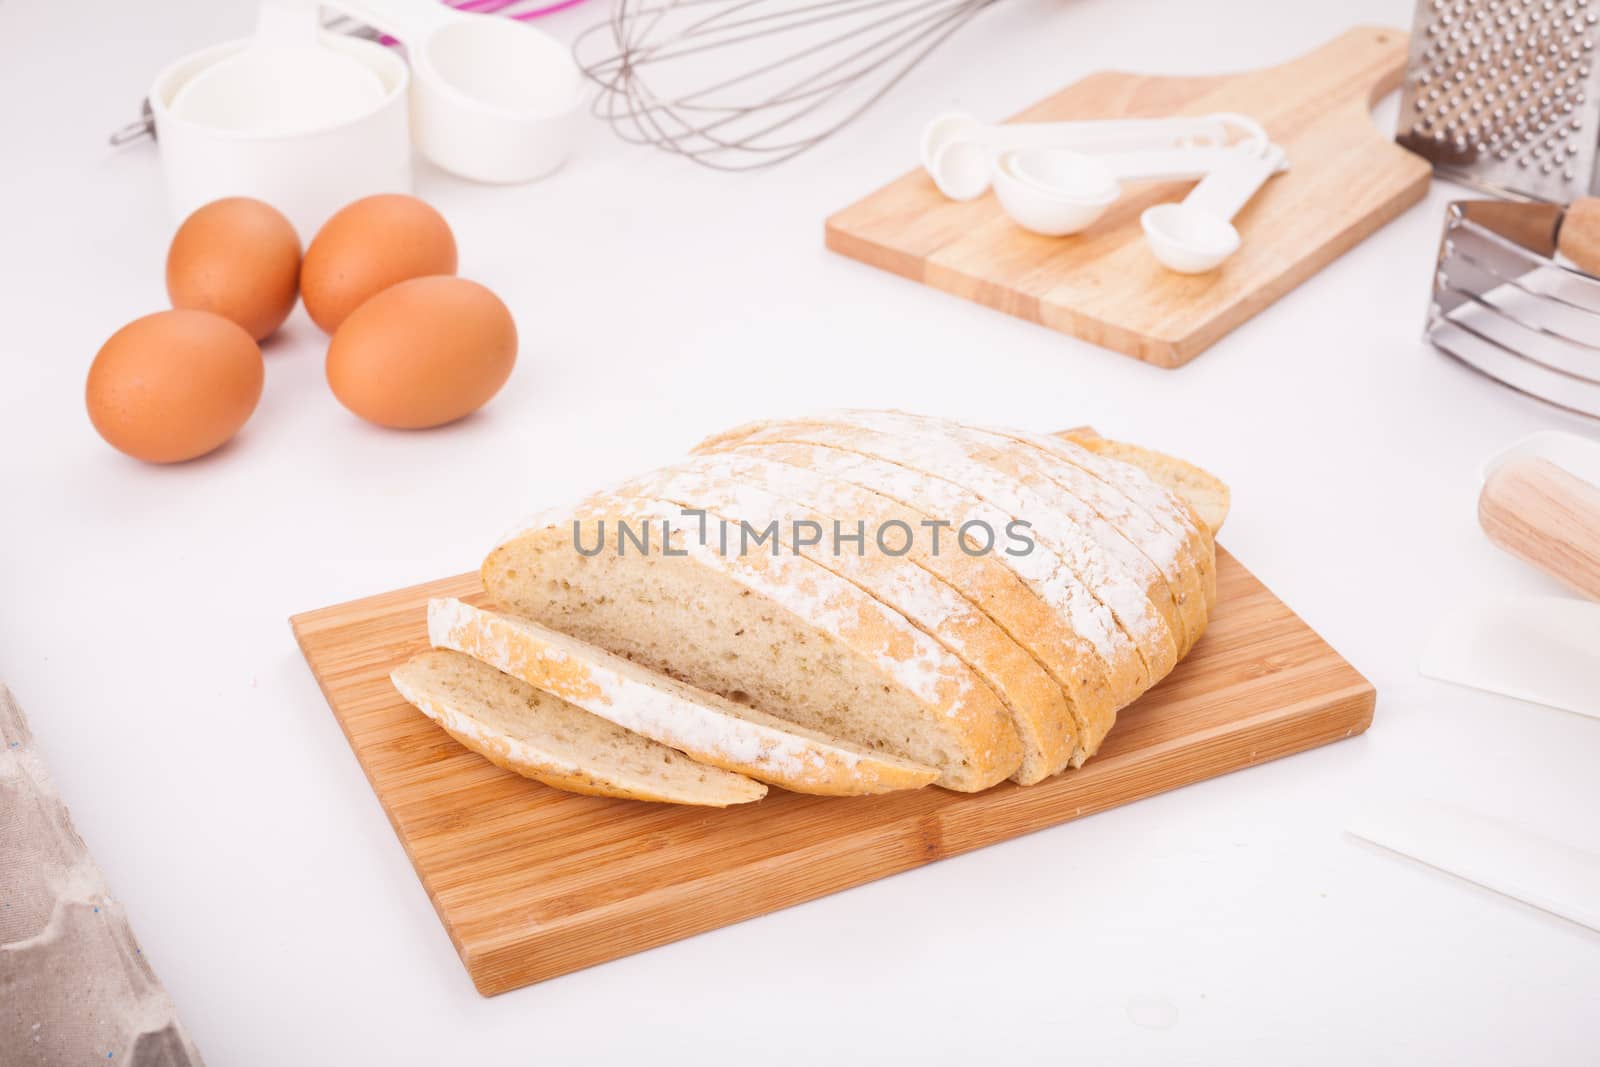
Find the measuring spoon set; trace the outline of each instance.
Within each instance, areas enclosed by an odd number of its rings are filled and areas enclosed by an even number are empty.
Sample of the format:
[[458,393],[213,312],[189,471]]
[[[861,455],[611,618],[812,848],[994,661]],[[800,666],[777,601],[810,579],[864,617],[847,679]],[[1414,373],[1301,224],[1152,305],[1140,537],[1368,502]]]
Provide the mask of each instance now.
[[1067,236],[1089,228],[1122,194],[1122,182],[1145,180],[1198,181],[1183,202],[1157,204],[1141,214],[1141,225],[1152,254],[1168,269],[1185,274],[1205,273],[1221,265],[1242,242],[1231,220],[1272,175],[1288,168],[1284,151],[1270,142],[1260,124],[1247,116],[1228,113],[1183,118],[1094,120],[986,125],[963,113],[950,113],[935,118],[923,129],[921,163],[942,193],[954,200],[973,200],[992,187],[1003,210],[1022,228],[1047,236]]

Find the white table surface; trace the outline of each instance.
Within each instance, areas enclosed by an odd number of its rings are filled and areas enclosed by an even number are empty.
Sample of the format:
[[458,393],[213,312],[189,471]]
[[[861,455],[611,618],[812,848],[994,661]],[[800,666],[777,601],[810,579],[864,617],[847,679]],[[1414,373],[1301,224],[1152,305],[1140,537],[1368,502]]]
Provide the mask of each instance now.
[[[1409,2],[1013,0],[978,21],[857,126],[816,153],[766,174],[716,175],[590,129],[576,159],[552,179],[519,189],[470,186],[424,170],[419,189],[450,217],[464,273],[497,289],[517,316],[524,344],[513,382],[485,412],[443,431],[397,435],[358,423],[323,385],[323,340],[300,311],[269,349],[265,398],[241,437],[212,459],[161,470],[124,459],[96,438],[83,412],[83,376],[100,342],[130,318],[162,307],[166,219],[155,150],[105,148],[157,68],[178,54],[245,31],[253,18],[246,0],[151,3],[0,1],[0,573],[0,675],[21,699],[64,795],[200,1046],[214,1065],[984,1061],[1002,1047],[1011,1062],[1581,1063],[1600,1058],[1600,935],[1355,841],[1343,829],[1360,804],[1399,791],[1464,803],[1575,845],[1600,849],[1600,722],[1420,679],[1414,665],[1431,623],[1462,597],[1554,588],[1484,540],[1473,521],[1478,462],[1535,428],[1598,429],[1492,385],[1419,340],[1446,186],[1185,368],[1163,372],[825,253],[822,218],[910,166],[919,120],[943,105],[999,117],[1098,67],[1193,73],[1249,68],[1294,55],[1358,21],[1408,23]],[[289,614],[471,568],[497,532],[531,508],[674,457],[703,435],[747,419],[840,406],[893,406],[1050,429],[1081,422],[1193,458],[1231,481],[1236,505],[1222,541],[1379,687],[1377,722],[1365,736],[1002,844],[780,913],[487,1000],[476,995],[290,636]],[[550,24],[566,37],[600,14],[594,0]]]

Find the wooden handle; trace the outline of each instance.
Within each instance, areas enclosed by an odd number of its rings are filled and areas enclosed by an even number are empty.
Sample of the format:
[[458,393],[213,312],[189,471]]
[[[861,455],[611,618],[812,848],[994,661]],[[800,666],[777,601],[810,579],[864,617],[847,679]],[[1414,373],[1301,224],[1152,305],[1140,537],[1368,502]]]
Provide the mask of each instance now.
[[1600,600],[1600,489],[1545,459],[1526,458],[1509,461],[1489,474],[1479,498],[1479,522],[1492,542],[1590,597]]
[[1558,231],[1558,250],[1583,271],[1592,275],[1600,275],[1600,198],[1588,197],[1574,201],[1568,208]]

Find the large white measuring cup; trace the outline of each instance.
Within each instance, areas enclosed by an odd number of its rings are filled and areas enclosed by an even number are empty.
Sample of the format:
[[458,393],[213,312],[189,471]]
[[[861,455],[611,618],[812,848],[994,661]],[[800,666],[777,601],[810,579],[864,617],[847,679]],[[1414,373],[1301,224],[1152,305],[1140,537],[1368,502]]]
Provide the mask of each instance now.
[[175,116],[213,128],[260,134],[308,133],[355,119],[376,109],[384,99],[384,84],[375,71],[347,53],[323,45],[318,7],[307,0],[264,0],[259,10],[256,34],[245,48],[199,71],[178,90],[170,105]]
[[[332,213],[353,200],[376,193],[411,191],[411,156],[407,112],[408,69],[399,55],[375,42],[317,30],[315,7],[287,0],[267,0],[256,37],[214,46],[181,58],[158,74],[148,95],[172,216],[180,220],[205,203],[227,196],[250,196],[278,207],[307,241]],[[288,78],[308,64],[323,72],[280,95],[269,88],[282,82],[287,58]]]
[[521,21],[494,15],[459,12],[436,0],[329,0],[328,6],[377,28],[403,42],[412,68],[411,114],[413,142],[431,161],[459,176],[483,182],[514,183],[536,179],[559,167],[571,152],[581,95],[581,75],[568,50],[548,34]]

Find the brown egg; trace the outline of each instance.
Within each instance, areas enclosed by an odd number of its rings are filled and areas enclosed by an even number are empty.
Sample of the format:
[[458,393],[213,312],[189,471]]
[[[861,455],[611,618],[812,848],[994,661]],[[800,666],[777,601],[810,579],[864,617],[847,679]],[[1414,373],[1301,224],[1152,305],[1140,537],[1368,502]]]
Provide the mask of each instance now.
[[458,265],[454,236],[441,214],[417,198],[396,194],[382,194],[358,200],[333,215],[318,232],[307,251],[301,274],[301,287],[307,310],[317,325],[330,334],[337,330],[346,317],[366,300],[400,281],[425,276],[455,274]]
[[252,414],[261,393],[265,366],[258,346],[244,329],[222,316],[204,311],[182,309],[159,312],[135,320],[115,333],[100,349],[89,371],[86,392],[87,411],[96,430],[109,444],[132,457],[154,463],[180,462],[209,453],[230,439]]
[[515,363],[517,340],[516,326],[507,308],[490,290],[476,283],[448,275],[413,279],[388,288],[361,305],[344,321],[330,343],[326,366],[328,381],[338,400],[354,414],[384,427],[407,429],[434,427],[459,419],[487,403],[508,379]]
[[193,212],[179,228],[168,251],[165,282],[174,308],[208,310],[234,321],[259,341],[274,332],[286,320],[296,302],[301,261],[300,240],[287,218],[268,204],[251,198],[235,197],[210,202]]

